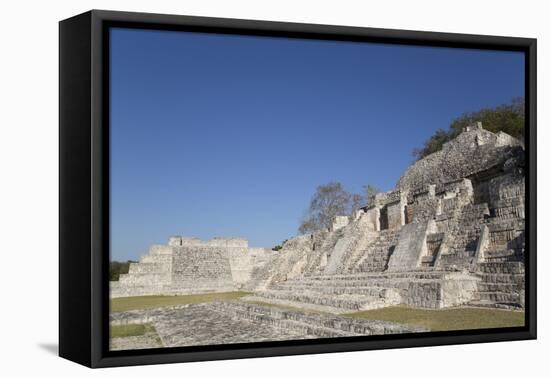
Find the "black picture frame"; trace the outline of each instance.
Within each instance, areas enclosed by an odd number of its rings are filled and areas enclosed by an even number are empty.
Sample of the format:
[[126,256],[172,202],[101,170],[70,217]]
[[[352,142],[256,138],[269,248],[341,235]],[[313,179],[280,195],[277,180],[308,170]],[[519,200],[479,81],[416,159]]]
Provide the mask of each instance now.
[[[59,23],[59,125],[60,129],[59,258],[59,356],[90,367],[102,367],[243,358],[443,345],[536,339],[536,277],[536,39],[382,29],[199,17],[92,10]],[[524,327],[343,338],[137,350],[115,352],[108,349],[109,198],[109,48],[108,29],[114,26],[166,30],[172,30],[345,41],[360,41],[425,46],[520,51],[525,53],[526,149],[526,251],[526,322]]]

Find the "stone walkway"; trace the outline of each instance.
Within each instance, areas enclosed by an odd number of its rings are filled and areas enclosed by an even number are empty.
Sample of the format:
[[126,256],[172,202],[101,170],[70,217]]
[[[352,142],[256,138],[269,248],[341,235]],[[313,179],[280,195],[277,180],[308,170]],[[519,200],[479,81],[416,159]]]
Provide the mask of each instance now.
[[[216,302],[179,306],[149,310],[140,310],[111,314],[111,325],[150,323],[155,327],[164,347],[171,347],[273,341],[382,334],[417,332],[426,330],[388,322],[353,319],[330,315],[310,313],[239,302]],[[137,337],[112,340],[112,349],[135,349],[159,347]]]

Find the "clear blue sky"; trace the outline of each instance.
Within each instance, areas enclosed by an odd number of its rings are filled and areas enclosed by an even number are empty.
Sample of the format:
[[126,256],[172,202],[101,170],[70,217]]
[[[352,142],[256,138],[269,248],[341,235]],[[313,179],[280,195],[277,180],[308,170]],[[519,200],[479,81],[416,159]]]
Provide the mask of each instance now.
[[359,192],[364,184],[371,183],[383,190],[390,190],[412,160],[411,152],[438,128],[445,128],[461,113],[504,103],[524,94],[523,53],[307,40],[124,29],[112,29],[111,36],[111,248],[113,260],[138,259],[153,243],[165,243],[169,236],[178,234],[208,239],[217,236],[246,237],[252,246],[270,247],[294,235],[317,185],[339,180],[350,191]]

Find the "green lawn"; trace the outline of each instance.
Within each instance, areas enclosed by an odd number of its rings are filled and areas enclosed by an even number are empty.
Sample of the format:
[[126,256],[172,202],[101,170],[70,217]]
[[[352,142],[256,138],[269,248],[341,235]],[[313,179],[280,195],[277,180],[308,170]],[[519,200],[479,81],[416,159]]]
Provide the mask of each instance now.
[[110,332],[111,338],[141,336],[145,335],[147,333],[156,332],[153,326],[149,324],[129,324],[127,325],[118,325],[110,327]]
[[345,314],[350,317],[377,320],[381,320],[409,324],[427,328],[433,331],[440,331],[507,327],[516,327],[524,325],[525,317],[525,312],[495,309],[471,308],[453,308],[437,310],[431,310],[412,308],[399,306]]
[[246,292],[226,292],[222,293],[212,293],[191,295],[175,296],[147,296],[131,297],[115,298],[110,301],[111,306],[110,308],[111,312],[120,312],[132,310],[156,308],[158,307],[207,302],[218,300],[234,300],[250,294]]

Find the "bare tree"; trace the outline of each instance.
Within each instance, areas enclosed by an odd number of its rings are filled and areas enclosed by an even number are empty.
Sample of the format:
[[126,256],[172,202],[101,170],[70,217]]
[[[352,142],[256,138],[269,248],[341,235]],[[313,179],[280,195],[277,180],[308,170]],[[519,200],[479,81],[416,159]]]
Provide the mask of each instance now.
[[327,184],[319,186],[311,200],[309,208],[298,230],[300,234],[303,234],[329,228],[335,216],[340,215],[349,215],[352,204],[352,195],[345,190],[340,182],[331,182]]
[[352,194],[351,197],[351,213],[352,217],[358,210],[366,205],[365,197],[359,194]]
[[381,191],[378,188],[370,184],[367,185],[363,187],[365,191],[366,195],[366,204],[367,206],[371,204],[374,200],[375,196]]

